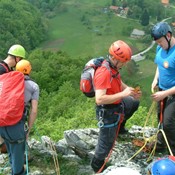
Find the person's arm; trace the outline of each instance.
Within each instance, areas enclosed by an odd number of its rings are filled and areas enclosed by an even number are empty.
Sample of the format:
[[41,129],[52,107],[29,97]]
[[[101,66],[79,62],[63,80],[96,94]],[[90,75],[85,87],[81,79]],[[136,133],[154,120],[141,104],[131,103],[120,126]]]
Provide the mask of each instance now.
[[157,87],[159,75],[158,67],[156,70],[156,71],[152,84],[151,88],[151,92],[154,93],[156,89],[157,88],[159,87]]
[[122,92],[119,92],[115,94],[109,95],[106,94],[106,89],[103,90],[99,89],[101,90],[96,90],[95,93],[96,104],[98,105],[107,104],[111,104],[128,96],[134,96],[137,94],[134,92],[134,88],[130,87],[126,87]]
[[156,88],[158,88],[157,86],[158,82],[159,74],[158,68],[157,68],[154,79],[152,83],[152,89],[151,87],[152,93],[155,93],[151,95],[154,101],[158,101],[162,100],[168,96],[173,95],[175,94],[175,87],[173,87],[169,89],[163,91],[159,91],[155,92]]
[[122,82],[122,90],[126,89],[128,87],[122,80],[121,84]]
[[162,100],[168,96],[173,95],[175,95],[175,87],[173,87],[167,90],[160,91],[156,92],[150,96],[152,97],[154,101],[158,101],[157,102]]
[[29,135],[29,134],[34,123],[36,119],[38,110],[38,101],[36,100],[32,100],[31,103],[31,107],[28,121],[28,125],[29,129],[27,135],[27,139]]

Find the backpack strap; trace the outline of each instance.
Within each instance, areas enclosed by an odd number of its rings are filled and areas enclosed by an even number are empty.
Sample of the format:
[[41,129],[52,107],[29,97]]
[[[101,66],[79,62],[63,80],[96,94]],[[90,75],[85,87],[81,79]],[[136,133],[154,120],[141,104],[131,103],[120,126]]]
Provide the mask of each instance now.
[[24,80],[25,78],[25,81],[30,81],[28,80],[35,82],[34,80],[29,77],[31,76],[25,76]]
[[9,71],[9,70],[5,64],[1,63],[0,64],[1,65],[6,69],[6,73],[10,72]]
[[110,72],[111,76],[111,80],[112,82],[112,78],[117,78],[119,74],[118,70],[116,74],[112,74],[111,68],[115,69],[116,70],[109,60],[107,60],[103,62],[102,65],[103,66],[105,66]]

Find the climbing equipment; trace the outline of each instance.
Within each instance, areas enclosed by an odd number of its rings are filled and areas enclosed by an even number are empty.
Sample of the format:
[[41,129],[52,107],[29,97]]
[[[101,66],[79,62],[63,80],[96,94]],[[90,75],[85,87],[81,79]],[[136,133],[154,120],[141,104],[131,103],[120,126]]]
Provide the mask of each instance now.
[[[160,117],[160,121],[158,126],[158,130],[156,134],[150,137],[149,138],[145,137],[145,133],[143,131],[143,141],[140,141],[140,142],[135,140],[133,143],[138,146],[142,146],[132,157],[127,160],[128,161],[130,161],[132,159],[143,150],[143,151],[147,151],[151,153],[150,154],[147,160],[148,163],[154,156],[156,148],[157,140],[157,135],[160,131],[161,132],[164,138],[168,148],[171,155],[173,156],[173,154],[170,148],[168,141],[164,132],[163,129],[162,120],[163,122],[163,101],[161,101],[161,106]],[[153,101],[153,102],[148,113],[144,127],[145,128],[149,118],[151,116],[151,112],[152,114],[154,107],[155,109],[156,102]],[[147,143],[154,143],[154,144],[153,148],[146,145],[150,145]]]
[[153,26],[151,33],[151,37],[152,36],[154,40],[157,40],[161,38],[161,37],[165,37],[166,40],[168,44],[168,47],[167,52],[168,52],[171,46],[170,41],[171,43],[171,37],[168,41],[168,39],[166,35],[169,31],[172,35],[172,30],[170,26],[169,26],[167,22],[160,22]]
[[17,44],[12,46],[11,46],[8,52],[9,55],[12,55],[18,57],[25,58],[26,56],[26,52],[23,46]]
[[16,65],[16,71],[23,72],[21,73],[25,74],[29,75],[32,69],[32,67],[29,61],[25,60],[23,60],[19,61]]
[[120,60],[118,61],[125,63],[123,62],[127,62],[130,61],[132,54],[131,48],[124,42],[120,40],[117,40],[119,41],[115,41],[110,47],[109,50],[109,54],[115,57],[115,59]]
[[99,117],[99,122],[97,124],[99,128],[109,128],[117,126],[120,120],[120,116],[118,113],[118,119],[115,123],[109,124],[104,124],[103,119],[103,117]]
[[163,175],[174,175],[175,173],[175,162],[168,158],[162,158],[164,159],[157,160],[157,161],[153,163],[151,170],[152,175],[158,175],[156,174]]
[[157,40],[164,36],[167,36],[165,35],[169,32],[172,33],[172,29],[171,28],[168,24],[167,22],[159,22],[161,23],[157,23],[157,24],[153,26],[151,33],[151,37],[152,36],[154,40]]

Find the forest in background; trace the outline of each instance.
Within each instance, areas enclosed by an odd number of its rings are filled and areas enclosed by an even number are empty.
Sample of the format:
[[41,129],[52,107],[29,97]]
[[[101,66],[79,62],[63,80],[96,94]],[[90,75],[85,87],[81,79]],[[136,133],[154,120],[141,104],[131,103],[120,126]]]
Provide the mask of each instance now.
[[[87,0],[82,3],[81,0],[66,0],[62,1],[46,0],[16,0],[16,4],[11,0],[1,0],[0,6],[1,38],[0,42],[3,47],[0,48],[0,55],[2,59],[6,56],[7,49],[14,43],[22,44],[28,50],[28,57],[27,59],[31,61],[33,69],[31,76],[40,86],[40,91],[39,112],[35,128],[42,135],[47,135],[57,140],[63,137],[63,131],[67,129],[97,127],[96,124],[94,106],[95,108],[94,99],[86,98],[79,89],[80,74],[84,65],[92,56],[97,56],[100,52],[103,55],[107,54],[108,47],[118,33],[120,37],[128,42],[136,53],[146,48],[151,42],[148,29],[152,26],[152,22],[156,21],[161,4],[159,0],[153,1],[149,0],[145,1],[134,0],[124,1],[128,4],[121,4],[121,1],[117,1],[101,0],[99,4],[95,1]],[[143,89],[143,95],[142,102],[138,112],[133,117],[128,124],[128,128],[133,124],[142,125],[148,111],[150,105],[149,90],[147,92],[144,88],[150,88],[150,81],[153,76],[150,72],[150,70],[154,71],[154,66],[153,62],[155,47],[146,56],[146,60],[139,63],[130,63],[129,70],[135,70],[128,73],[128,67],[122,70],[122,75],[125,81],[132,86],[140,85]],[[105,15],[101,9],[111,6],[113,2],[117,5],[129,6],[133,14],[125,19],[116,18],[112,11]],[[141,29],[145,29],[147,35],[142,40],[134,40],[130,38],[128,30],[131,31],[135,25]],[[148,26],[141,26],[141,10],[144,11],[143,9],[148,9],[150,20]],[[101,34],[93,31],[104,20],[99,17],[101,16],[107,19],[107,23],[103,22],[101,26]],[[72,26],[63,26],[62,23],[67,24],[71,23],[71,17],[78,30],[74,31]],[[171,10],[166,8],[166,14],[162,12],[162,19],[170,15]],[[51,47],[47,44],[56,40],[60,40],[55,45]],[[64,42],[60,44],[60,41],[64,37]],[[118,21],[119,19],[121,28],[118,27]],[[90,42],[87,38],[94,39]],[[35,129],[32,133],[36,135]],[[77,14],[77,7],[80,14]],[[69,15],[69,22],[66,20]],[[171,13],[172,19],[175,17]],[[127,22],[130,26],[125,26]],[[66,38],[67,33],[70,38]],[[98,18],[102,21],[97,21]],[[70,16],[74,14],[76,16]],[[108,28],[105,26],[111,26]]]

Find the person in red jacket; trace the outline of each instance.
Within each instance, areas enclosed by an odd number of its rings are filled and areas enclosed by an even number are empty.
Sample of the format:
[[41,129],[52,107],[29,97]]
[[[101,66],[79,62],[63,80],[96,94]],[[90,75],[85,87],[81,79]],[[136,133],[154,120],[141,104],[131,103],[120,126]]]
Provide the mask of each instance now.
[[102,66],[97,69],[94,76],[95,97],[96,103],[96,115],[100,129],[99,133],[98,144],[97,144],[94,156],[91,162],[91,166],[95,172],[100,172],[98,171],[105,168],[104,163],[107,156],[112,148],[114,142],[116,138],[116,135],[119,124],[122,119],[122,116],[124,116],[123,121],[120,126],[119,134],[126,133],[125,124],[126,122],[133,114],[138,108],[139,104],[139,99],[141,95],[141,91],[135,91],[135,89],[125,84],[121,79],[119,71],[131,58],[132,52],[129,46],[124,42],[120,40],[113,42],[109,49],[109,55],[108,59],[103,61]]

